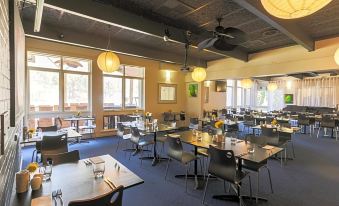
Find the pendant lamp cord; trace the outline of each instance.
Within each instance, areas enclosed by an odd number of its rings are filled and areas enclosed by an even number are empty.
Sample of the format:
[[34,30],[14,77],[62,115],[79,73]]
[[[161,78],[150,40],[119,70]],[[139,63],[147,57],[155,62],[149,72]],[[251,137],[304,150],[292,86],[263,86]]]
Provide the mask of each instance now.
[[110,47],[111,35],[110,30],[111,26],[109,24],[108,29],[108,43],[106,47],[107,52],[108,51]]

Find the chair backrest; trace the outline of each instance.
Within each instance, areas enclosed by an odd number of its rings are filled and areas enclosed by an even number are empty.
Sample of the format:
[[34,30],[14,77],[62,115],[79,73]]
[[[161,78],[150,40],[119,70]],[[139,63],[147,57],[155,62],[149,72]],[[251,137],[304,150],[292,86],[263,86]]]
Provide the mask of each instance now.
[[248,122],[252,122],[253,121],[254,123],[254,118],[250,115],[244,115],[244,121]]
[[123,193],[124,187],[121,185],[115,189],[101,196],[96,197],[92,199],[84,200],[77,200],[69,202],[68,206],[91,206],[95,205],[108,206],[122,206]]
[[310,119],[304,114],[299,114],[298,117],[298,124],[303,125],[309,125],[310,123]]
[[200,123],[199,122],[198,118],[190,118],[190,124],[196,125]]
[[210,164],[209,162],[208,172],[213,175],[220,178],[230,182],[235,182],[236,174],[236,161],[233,150],[221,150],[212,146],[210,146],[209,150],[208,150],[210,158]]
[[62,153],[56,154],[45,154],[44,157],[44,163],[45,165],[47,161],[50,160],[53,162],[53,165],[76,162],[80,160],[80,157],[79,150],[74,150],[74,151]]
[[227,109],[221,109],[221,111],[222,115],[226,115],[227,113]]
[[178,161],[180,161],[182,160],[183,150],[182,142],[181,142],[180,138],[179,138],[170,137],[165,140],[168,142],[168,149],[167,153],[169,157]]
[[120,122],[118,123],[117,124],[117,134],[119,137],[123,137],[123,136],[125,132],[125,128],[121,122]]
[[327,116],[325,115],[322,117],[321,124],[320,123],[321,127],[330,128],[335,128],[335,121],[331,116]]
[[138,144],[141,136],[138,128],[136,127],[131,127],[131,137],[130,139],[133,143]]
[[263,136],[257,136],[251,135],[247,135],[245,138],[245,140],[250,142],[251,143],[252,143],[263,146],[267,144],[267,137]]
[[263,136],[272,137],[276,137],[278,135],[277,130],[276,128],[261,127],[261,133]]
[[266,124],[270,124],[273,120],[275,118],[268,116],[267,116],[265,120],[266,122]]
[[174,121],[174,114],[170,112],[165,112],[164,111],[163,116],[165,122]]
[[37,127],[38,131],[40,128],[42,132],[46,132],[57,131],[58,130],[57,125],[52,125],[54,126],[43,127],[39,127],[41,126]]
[[68,134],[59,134],[61,135],[49,136],[43,136],[41,143],[41,151],[43,157],[46,154],[56,154],[61,153],[68,152],[67,135]]

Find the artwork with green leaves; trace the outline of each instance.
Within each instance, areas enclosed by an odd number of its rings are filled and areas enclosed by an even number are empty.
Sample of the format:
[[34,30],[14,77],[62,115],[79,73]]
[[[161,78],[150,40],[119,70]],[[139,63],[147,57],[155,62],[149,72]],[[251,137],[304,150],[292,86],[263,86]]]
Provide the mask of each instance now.
[[293,104],[294,98],[293,99],[293,94],[285,94],[284,96],[284,100],[285,104]]
[[194,83],[190,84],[189,83],[188,89],[189,97],[197,97],[198,95],[198,84]]

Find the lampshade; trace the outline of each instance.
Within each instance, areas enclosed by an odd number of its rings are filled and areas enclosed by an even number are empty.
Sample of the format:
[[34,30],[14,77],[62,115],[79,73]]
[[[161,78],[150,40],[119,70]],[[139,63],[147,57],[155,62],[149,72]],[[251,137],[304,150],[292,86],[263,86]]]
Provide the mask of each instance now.
[[248,89],[252,87],[253,85],[253,81],[250,79],[242,79],[241,81],[241,85],[243,88]]
[[339,48],[338,48],[335,53],[334,55],[334,59],[337,65],[339,65]]
[[310,15],[311,14],[321,9],[331,2],[333,0],[261,0],[261,2],[266,11],[272,15],[279,18],[286,19],[292,19],[299,18]]
[[206,76],[206,70],[204,68],[200,67],[196,67],[193,71],[191,75],[193,80],[197,82],[201,82],[201,81],[205,80]]
[[99,69],[100,69],[104,72],[111,73],[119,69],[120,63],[120,61],[117,55],[110,51],[105,51],[107,52],[102,52],[98,57],[97,62]]
[[267,87],[268,91],[272,91],[271,92],[275,91],[278,87],[278,85],[274,82],[270,82]]

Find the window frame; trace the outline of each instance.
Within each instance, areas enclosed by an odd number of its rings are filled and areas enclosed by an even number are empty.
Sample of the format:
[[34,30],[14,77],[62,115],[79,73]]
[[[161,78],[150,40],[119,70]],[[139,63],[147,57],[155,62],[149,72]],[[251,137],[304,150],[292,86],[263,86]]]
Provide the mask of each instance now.
[[[122,80],[122,104],[121,108],[105,108],[104,105],[104,99],[102,107],[104,111],[121,111],[140,110],[144,110],[145,106],[145,67],[139,66],[129,65],[121,64],[120,67],[122,70],[122,75],[118,75],[106,73],[102,73],[103,77],[108,77],[121,78]],[[126,99],[125,101],[126,94],[125,96],[126,88],[126,79],[136,79],[141,80],[141,106],[139,107],[126,107]],[[138,77],[126,75],[125,68],[127,66],[141,68],[143,69],[143,77]],[[104,85],[103,86],[103,97],[104,95]],[[103,82],[102,84],[104,84],[104,82],[103,80]]]
[[[29,117],[39,118],[40,117],[51,117],[57,115],[69,114],[73,114],[78,111],[65,111],[65,74],[73,74],[88,75],[88,105],[87,110],[80,111],[85,114],[90,114],[92,106],[92,98],[91,100],[92,94],[92,60],[90,59],[75,57],[65,55],[53,54],[45,52],[29,51],[29,49],[26,53],[26,59],[29,53],[54,57],[60,57],[60,69],[46,68],[40,67],[28,66],[28,60],[26,60],[27,76],[26,78],[27,82],[27,87],[26,91],[28,95],[26,100],[27,102],[27,112]],[[54,72],[59,74],[59,109],[56,111],[35,111],[33,112],[29,110],[30,104],[30,71]],[[69,58],[79,60],[89,61],[89,72],[78,71],[64,70],[63,68],[64,58]]]

